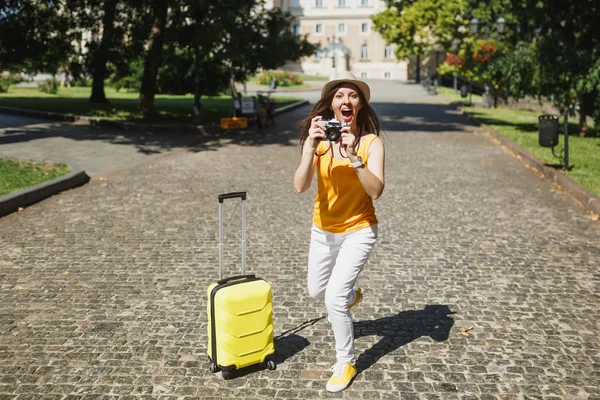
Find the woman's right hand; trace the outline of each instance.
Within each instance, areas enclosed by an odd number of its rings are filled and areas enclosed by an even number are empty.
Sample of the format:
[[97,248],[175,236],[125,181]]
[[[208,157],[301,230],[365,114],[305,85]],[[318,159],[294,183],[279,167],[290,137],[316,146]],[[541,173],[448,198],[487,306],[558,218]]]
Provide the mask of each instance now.
[[309,126],[307,141],[315,151],[320,141],[326,138],[325,132],[322,126],[318,124],[318,121],[322,119],[321,115],[316,117],[312,118],[310,128]]

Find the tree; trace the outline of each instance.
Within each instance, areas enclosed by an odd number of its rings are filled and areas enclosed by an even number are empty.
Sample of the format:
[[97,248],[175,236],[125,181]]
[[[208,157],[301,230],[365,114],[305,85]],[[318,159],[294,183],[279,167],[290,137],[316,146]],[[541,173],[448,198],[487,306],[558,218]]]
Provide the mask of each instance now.
[[125,0],[66,0],[66,8],[74,21],[73,29],[78,35],[77,42],[85,42],[86,50],[75,55],[76,62],[70,63],[75,74],[89,74],[92,78],[92,90],[90,98],[90,102],[108,103],[104,89],[105,79],[113,72],[113,68],[123,62],[123,53],[125,37],[131,29],[134,11],[140,2]]
[[146,55],[138,105],[138,112],[145,115],[155,114],[154,99],[157,87],[157,78],[158,70],[161,64],[161,60],[165,38],[165,27],[167,23],[169,4],[168,0],[154,1],[153,14],[153,22],[148,43],[148,50]]
[[71,42],[74,38],[69,14],[63,12],[65,5],[64,1],[39,1],[13,0],[0,2],[0,70],[19,71],[23,70],[30,73],[45,72],[55,73],[60,66],[66,63],[73,50]]
[[526,2],[522,9],[531,16],[537,28],[533,40],[536,50],[538,68],[537,91],[539,96],[550,96],[557,107],[564,109],[569,106],[571,114],[575,113],[574,105],[579,104],[579,128],[581,137],[587,134],[586,116],[591,115],[600,123],[600,112],[593,106],[600,101],[600,29],[597,19],[597,5],[591,0],[568,1],[564,0],[547,0],[538,2],[536,8]]
[[[166,93],[194,93],[194,113],[198,117],[201,96],[207,94],[216,94],[229,86],[235,96],[234,81],[246,80],[248,75],[253,74],[259,69],[272,69],[282,65],[287,61],[294,60],[314,52],[314,47],[303,37],[295,37],[290,30],[291,17],[278,9],[266,10],[261,2],[254,0],[223,0],[216,2],[205,0],[182,0],[178,2],[173,0],[170,5],[167,27],[160,30],[163,43],[161,47],[162,57],[153,56],[155,72],[145,75],[145,79],[156,77],[154,91]],[[154,50],[148,41],[148,55]],[[155,22],[153,32],[158,33],[158,26]],[[143,95],[150,100],[150,91]],[[151,109],[148,104],[147,111]]]
[[417,70],[417,82],[420,82],[420,56],[435,50],[443,50],[450,47],[453,39],[464,36],[468,22],[465,18],[465,13],[467,6],[466,0],[449,2],[442,0],[419,0],[409,1],[387,0],[387,7],[385,11],[372,16],[375,30],[380,33],[386,42],[396,44],[396,58],[403,59],[413,55],[417,56],[416,66]]

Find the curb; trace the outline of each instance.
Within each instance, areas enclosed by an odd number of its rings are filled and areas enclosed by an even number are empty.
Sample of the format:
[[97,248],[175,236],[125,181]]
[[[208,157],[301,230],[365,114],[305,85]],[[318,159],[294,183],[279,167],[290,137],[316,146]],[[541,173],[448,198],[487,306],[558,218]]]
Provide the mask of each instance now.
[[542,174],[546,178],[551,180],[563,190],[581,203],[585,209],[600,216],[600,198],[571,178],[554,168],[548,166],[541,160],[531,154],[519,145],[513,142],[491,127],[478,121],[478,120],[459,106],[458,108],[462,114],[482,128],[489,134],[503,145],[516,154],[518,159],[532,167]]
[[303,106],[309,104],[309,100],[303,100],[296,103],[291,104],[280,108],[275,109],[274,114],[277,115]]
[[27,188],[19,191],[2,196],[0,196],[0,217],[2,217],[38,202],[66,190],[81,186],[89,182],[90,178],[83,169],[73,165],[69,165],[72,171],[62,176],[53,179]]

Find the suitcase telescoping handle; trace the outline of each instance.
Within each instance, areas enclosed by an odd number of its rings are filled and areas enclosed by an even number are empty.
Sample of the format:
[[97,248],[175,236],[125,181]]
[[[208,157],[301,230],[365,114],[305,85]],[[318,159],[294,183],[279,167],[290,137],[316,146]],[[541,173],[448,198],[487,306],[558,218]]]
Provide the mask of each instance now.
[[223,201],[226,199],[237,198],[241,198],[242,202],[242,226],[241,245],[242,255],[241,259],[242,269],[242,275],[245,275],[246,253],[246,238],[245,234],[246,228],[245,202],[247,194],[246,192],[233,192],[229,193],[218,195],[219,205],[219,241],[218,245],[219,255],[219,280],[221,280],[223,275],[223,209]]

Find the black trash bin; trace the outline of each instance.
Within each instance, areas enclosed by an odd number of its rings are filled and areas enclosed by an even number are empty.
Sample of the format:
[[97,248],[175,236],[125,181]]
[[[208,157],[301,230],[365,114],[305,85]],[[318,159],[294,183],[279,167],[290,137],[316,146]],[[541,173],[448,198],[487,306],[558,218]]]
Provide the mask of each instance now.
[[539,144],[543,147],[554,147],[558,145],[559,139],[559,125],[558,116],[554,115],[540,115],[538,118]]

